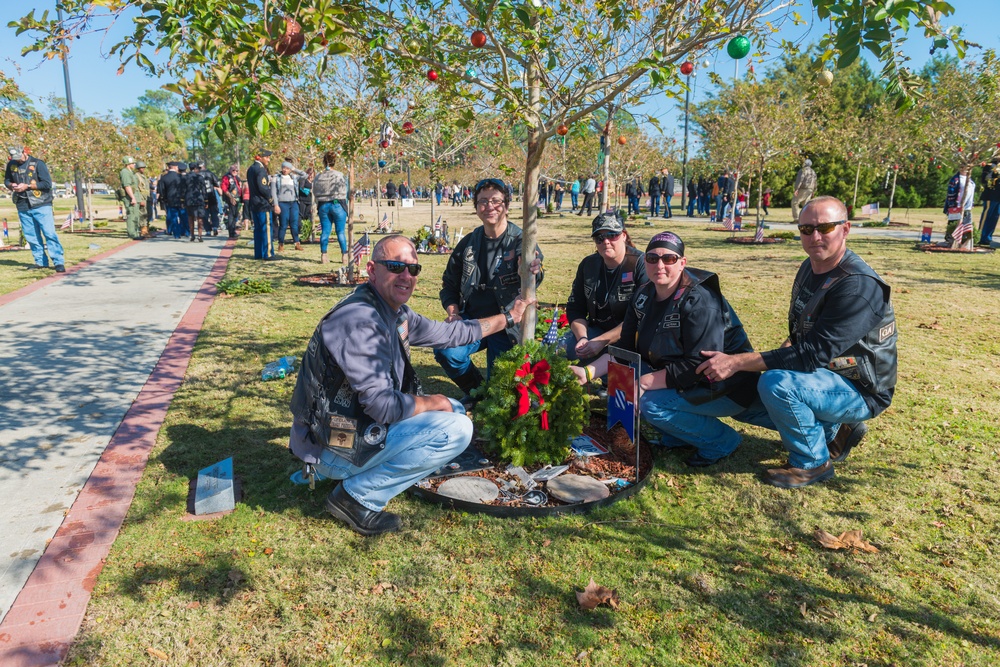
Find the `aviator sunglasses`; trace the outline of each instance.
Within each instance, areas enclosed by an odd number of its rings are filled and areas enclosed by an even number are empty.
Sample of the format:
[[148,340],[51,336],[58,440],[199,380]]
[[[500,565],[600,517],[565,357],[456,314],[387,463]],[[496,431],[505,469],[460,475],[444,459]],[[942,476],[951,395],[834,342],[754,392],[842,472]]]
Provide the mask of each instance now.
[[822,234],[828,234],[834,230],[838,226],[847,222],[847,220],[843,220],[839,221],[822,223],[815,225],[796,225],[800,233],[806,236],[811,236],[815,231],[819,231]]
[[410,275],[414,277],[418,276],[422,269],[421,264],[409,264],[404,262],[391,260],[374,260],[374,263],[382,265],[390,272],[394,274],[401,274],[404,270],[408,271]]
[[667,266],[673,265],[681,259],[681,255],[669,254],[660,255],[654,252],[648,252],[644,254],[646,263],[655,264],[661,262]]
[[611,241],[615,241],[621,236],[622,232],[600,232],[592,236],[595,243],[602,243],[609,240]]

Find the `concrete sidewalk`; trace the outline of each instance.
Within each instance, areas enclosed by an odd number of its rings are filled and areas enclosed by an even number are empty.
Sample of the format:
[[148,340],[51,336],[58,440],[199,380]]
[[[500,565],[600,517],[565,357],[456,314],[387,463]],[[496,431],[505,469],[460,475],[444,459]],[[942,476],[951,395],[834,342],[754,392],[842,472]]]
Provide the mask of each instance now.
[[[208,237],[203,244],[163,237],[129,245],[91,265],[40,281],[14,300],[0,306],[0,321],[4,322],[4,361],[0,378],[0,493],[6,510],[0,517],[0,618],[6,616],[92,472],[163,353],[168,342],[214,268],[225,270],[219,254],[229,255],[224,237]],[[0,632],[0,652],[11,636]]]

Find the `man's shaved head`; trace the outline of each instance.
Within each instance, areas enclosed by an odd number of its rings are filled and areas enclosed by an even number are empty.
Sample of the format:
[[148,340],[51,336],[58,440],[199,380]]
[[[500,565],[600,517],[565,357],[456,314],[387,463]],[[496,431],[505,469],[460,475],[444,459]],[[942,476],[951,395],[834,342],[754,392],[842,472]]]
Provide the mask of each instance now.
[[376,243],[372,251],[372,261],[384,260],[388,256],[390,247],[394,247],[396,243],[403,243],[407,244],[413,248],[414,252],[416,252],[415,246],[409,238],[400,234],[391,234],[384,237]]

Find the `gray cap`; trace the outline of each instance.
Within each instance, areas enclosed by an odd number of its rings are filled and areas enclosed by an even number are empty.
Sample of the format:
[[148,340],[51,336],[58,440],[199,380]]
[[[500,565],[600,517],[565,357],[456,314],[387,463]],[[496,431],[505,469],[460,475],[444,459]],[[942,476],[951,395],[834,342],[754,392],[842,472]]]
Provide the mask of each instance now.
[[21,147],[12,146],[8,148],[8,153],[11,158],[15,158],[20,157],[25,150]]
[[804,162],[804,166],[806,167],[810,167],[812,166],[812,162],[810,159],[806,159]]
[[615,233],[622,233],[624,230],[624,223],[622,215],[619,211],[609,211],[599,214],[593,221],[592,226],[592,236],[600,232],[605,231]]
[[137,161],[136,163],[136,167],[137,169],[146,168],[146,163],[142,161]]
[[287,168],[291,170],[295,169],[294,165],[290,162],[286,162],[288,161],[282,163],[281,167],[282,169]]

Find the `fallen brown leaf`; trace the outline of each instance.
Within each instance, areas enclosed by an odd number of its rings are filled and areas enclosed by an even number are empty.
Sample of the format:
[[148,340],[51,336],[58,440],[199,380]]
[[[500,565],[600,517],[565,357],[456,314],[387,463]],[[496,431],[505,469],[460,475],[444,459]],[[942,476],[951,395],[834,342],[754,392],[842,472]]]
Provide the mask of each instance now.
[[879,549],[875,547],[863,539],[861,530],[844,531],[840,536],[835,536],[818,528],[814,533],[814,537],[822,547],[833,550],[846,549],[860,550],[870,553],[879,553]]
[[918,324],[918,328],[933,330],[942,330],[945,328],[936,321],[929,324],[923,323]]
[[146,649],[146,650],[149,655],[158,659],[162,661],[168,661],[169,657],[167,653],[155,648],[150,647]]
[[394,584],[387,582],[383,582],[376,585],[372,590],[372,594],[376,595],[380,595],[386,591],[392,590],[396,590],[397,588]]
[[799,607],[799,610],[803,618],[807,617],[807,607],[806,603],[802,602]]
[[200,607],[200,602],[198,601],[191,601],[193,602],[189,602],[186,606],[187,609],[196,609]]
[[606,603],[614,609],[618,608],[619,599],[616,591],[599,585],[591,578],[589,583],[583,592],[575,592],[578,602],[582,608],[591,610],[602,604]]
[[547,539],[542,542],[542,548],[547,547],[551,545],[551,540],[549,539]]

